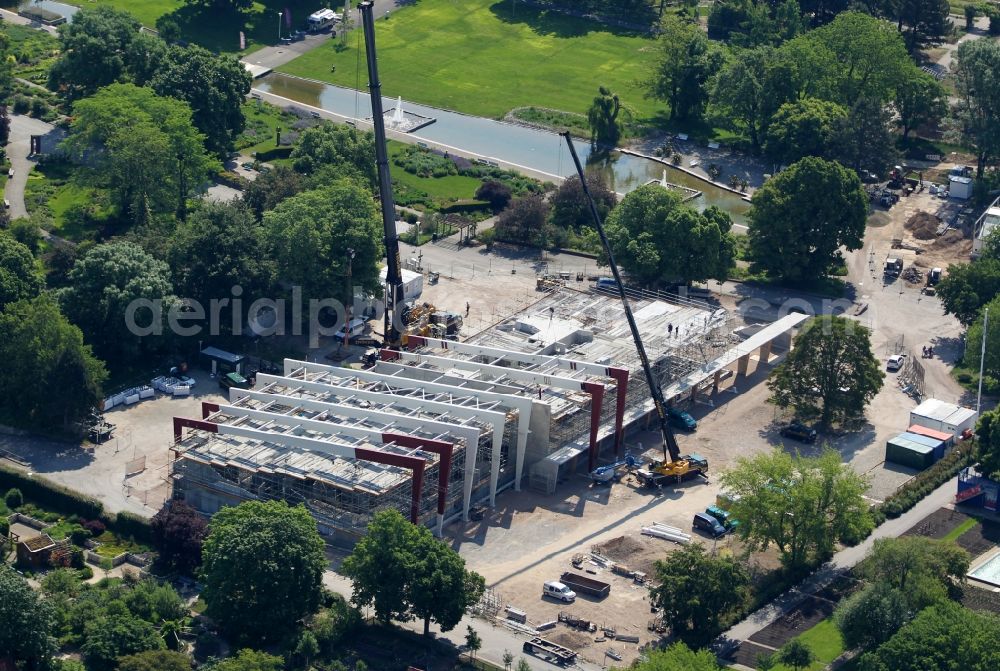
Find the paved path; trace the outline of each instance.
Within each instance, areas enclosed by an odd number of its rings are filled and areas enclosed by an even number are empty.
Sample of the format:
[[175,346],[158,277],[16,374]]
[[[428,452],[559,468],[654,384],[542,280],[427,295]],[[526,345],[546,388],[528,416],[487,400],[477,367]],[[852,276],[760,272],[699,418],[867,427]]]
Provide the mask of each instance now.
[[834,579],[855,566],[865,557],[877,539],[897,537],[936,510],[953,502],[957,486],[957,477],[951,479],[926,497],[913,508],[898,518],[888,520],[879,527],[861,544],[841,550],[830,561],[803,583],[757,611],[732,627],[722,635],[721,640],[736,641],[745,641],[791,610],[807,597],[831,583]]
[[24,201],[24,192],[28,174],[37,162],[28,158],[31,135],[43,135],[53,130],[54,126],[38,119],[23,115],[11,114],[10,119],[11,126],[9,142],[6,148],[7,154],[14,172],[14,176],[8,179],[5,188],[4,197],[10,204],[9,214],[11,219],[28,216]]

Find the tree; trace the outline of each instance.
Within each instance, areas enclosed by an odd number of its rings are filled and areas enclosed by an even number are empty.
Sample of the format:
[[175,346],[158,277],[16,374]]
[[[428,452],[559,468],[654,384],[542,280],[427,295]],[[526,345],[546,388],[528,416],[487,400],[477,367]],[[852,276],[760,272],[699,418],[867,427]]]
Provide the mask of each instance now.
[[831,554],[836,540],[861,537],[873,526],[865,496],[868,482],[848,465],[842,463],[837,452],[827,449],[818,457],[792,456],[778,449],[773,452],[738,458],[736,466],[722,475],[722,485],[737,497],[729,511],[741,522],[736,531],[751,551],[763,550],[774,545],[780,553],[782,563],[791,570],[799,570]]
[[966,551],[953,542],[941,541],[918,536],[904,536],[897,538],[886,538],[876,540],[862,567],[866,579],[872,584],[885,584],[906,594],[915,610],[920,610],[936,602],[949,598],[956,599],[961,597],[961,587],[969,568],[970,557]]
[[1000,261],[1000,228],[997,228],[987,235],[980,251],[980,259],[990,259]]
[[[969,325],[966,336],[966,347],[963,363],[969,368],[977,371],[982,367],[984,376],[989,376],[995,379],[1000,379],[1000,294],[981,309],[977,320]],[[988,311],[990,319],[986,334],[985,360],[982,359],[982,346],[984,331],[984,318]]]
[[654,184],[641,187],[629,193],[607,218],[606,226],[609,242],[618,264],[640,283],[654,285],[675,282],[689,283],[709,279],[724,280],[733,262],[734,244],[730,231],[731,221],[726,213],[712,206],[701,213],[680,204],[679,194]]
[[838,14],[833,21],[798,38],[812,43],[822,51],[821,60],[826,65],[825,72],[833,100],[850,109],[860,98],[869,98],[887,103],[903,77],[915,67],[910,58],[903,40],[898,31],[885,21],[860,12],[848,11]]
[[979,468],[982,472],[992,479],[1000,481],[1000,410],[996,409],[982,413],[976,428],[978,447]]
[[90,347],[84,345],[82,331],[67,321],[52,298],[44,295],[29,301],[22,301],[8,305],[0,314],[0,356],[5,363],[0,369],[0,388],[19,391],[0,395],[0,412],[7,422],[32,428],[68,427],[87,416],[102,399],[101,387],[108,376],[103,364],[92,355]]
[[306,630],[301,633],[296,644],[294,652],[294,656],[300,660],[303,668],[309,669],[311,661],[318,655],[320,651],[316,636],[310,631]]
[[154,515],[151,521],[152,539],[161,560],[169,566],[184,573],[190,573],[201,564],[202,545],[207,532],[207,522],[196,510],[182,500],[173,499],[164,503],[163,507]]
[[144,31],[139,31],[130,42],[125,58],[126,66],[126,79],[138,86],[147,86],[157,73],[161,70],[173,66],[168,61],[168,48],[166,42],[160,36]]
[[494,225],[497,239],[504,241],[532,245],[544,248],[549,246],[552,233],[548,224],[548,218],[550,206],[541,195],[532,195],[512,200],[508,206],[498,217]]
[[706,555],[703,545],[695,543],[669,553],[665,559],[655,562],[655,573],[658,586],[651,588],[651,602],[662,610],[664,622],[669,625],[673,634],[694,647],[701,647],[717,635],[732,613],[737,610],[747,601],[750,577],[744,566],[734,556],[716,557]]
[[783,408],[793,407],[797,415],[806,418],[818,418],[822,427],[853,421],[863,416],[866,406],[882,387],[884,374],[878,361],[872,353],[869,330],[853,320],[841,316],[824,315],[810,320],[795,338],[794,348],[780,365],[773,370],[768,379],[768,386],[772,393],[771,402]]
[[350,126],[330,123],[322,123],[304,131],[292,152],[291,157],[295,170],[309,176],[324,166],[333,167],[335,175],[354,178],[374,189],[377,184],[374,157],[374,137],[372,133],[362,132]]
[[855,251],[861,247],[864,234],[868,200],[857,175],[836,163],[808,156],[770,179],[754,194],[749,215],[749,254],[752,272],[763,271],[791,282],[811,281],[821,278],[840,258],[840,247]]
[[206,671],[282,671],[285,667],[282,658],[259,651],[248,649],[241,649],[235,656],[208,664],[202,667]]
[[293,630],[301,618],[315,612],[320,604],[323,572],[327,565],[323,541],[316,529],[316,522],[303,505],[291,507],[283,501],[249,501],[234,507],[223,508],[212,518],[203,547],[201,577],[205,587],[202,595],[207,605],[206,614],[218,623],[227,634],[240,641],[274,641]]
[[[67,317],[83,331],[88,341],[103,358],[121,360],[157,344],[161,338],[156,329],[161,326],[164,315],[173,302],[168,265],[148,255],[140,246],[130,242],[110,242],[93,247],[77,262],[70,274],[70,286],[59,291],[60,302]],[[137,311],[132,325],[127,322],[128,307],[137,301],[163,305],[160,315],[154,308]],[[149,332],[137,331],[134,326],[149,327]],[[148,324],[144,320],[147,313],[151,313]]]
[[49,88],[60,92],[70,100],[85,97],[108,85],[125,79],[127,67],[126,59],[133,41],[139,34],[141,23],[129,13],[104,4],[91,7],[86,7],[74,14],[70,23],[59,26],[60,57],[49,70]]
[[398,511],[391,509],[377,513],[369,524],[367,533],[342,565],[342,571],[353,583],[352,601],[356,606],[372,605],[378,619],[386,622],[393,618],[406,620],[413,616],[424,619],[424,634],[429,633],[429,624],[433,619],[443,631],[449,631],[458,624],[468,607],[476,603],[482,594],[485,584],[482,576],[465,570],[465,563],[458,553],[433,537],[427,528],[410,524]]
[[774,115],[767,127],[765,146],[765,153],[774,161],[784,164],[791,164],[806,156],[827,157],[831,152],[831,147],[834,135],[841,122],[848,117],[847,109],[836,103],[808,97],[783,104]]
[[905,593],[886,584],[875,584],[867,587],[843,600],[836,610],[834,620],[843,637],[845,646],[849,649],[874,649],[890,638],[911,619],[914,614]]
[[495,180],[484,180],[475,193],[476,199],[488,202],[494,214],[498,213],[505,209],[511,199],[512,195],[511,189],[503,183]]
[[836,124],[831,141],[833,157],[843,165],[851,168],[857,172],[868,171],[878,175],[885,175],[899,156],[895,146],[895,138],[890,127],[892,116],[887,107],[877,100],[862,97],[856,103],[846,118],[839,120]]
[[272,209],[284,200],[301,192],[307,188],[306,178],[286,165],[277,165],[272,170],[258,174],[257,178],[249,182],[243,193],[243,201],[253,213],[257,221],[262,221],[264,212]]
[[976,612],[954,603],[942,603],[924,610],[890,639],[876,650],[863,656],[859,667],[864,671],[947,671],[953,669],[976,671],[989,671],[1000,667],[1000,649],[995,645],[1000,633],[1000,621],[995,615]]
[[0,562],[0,662],[8,662],[11,666],[22,665],[27,669],[41,669],[50,658],[54,648],[49,636],[53,620],[53,614],[47,602],[40,597],[23,578],[4,562]]
[[989,39],[963,41],[959,46],[955,71],[955,83],[958,101],[953,111],[955,121],[964,142],[976,149],[977,169],[977,178],[981,179],[987,166],[1000,156],[1000,107],[995,104],[1000,98],[1000,43]]
[[7,305],[23,299],[30,299],[37,295],[42,290],[44,283],[36,268],[34,259],[29,248],[4,232],[0,230],[0,312]]
[[467,628],[467,632],[465,638],[465,645],[471,659],[474,660],[478,652],[482,646],[482,640],[475,629],[470,624]]
[[778,659],[782,663],[792,667],[794,671],[798,671],[812,664],[815,659],[815,655],[809,646],[798,638],[794,638],[787,643],[778,651]]
[[182,218],[185,214],[187,196],[219,165],[204,152],[204,136],[193,126],[190,107],[184,102],[156,95],[152,89],[137,87],[131,84],[113,84],[74,105],[74,119],[69,138],[63,143],[68,151],[89,166],[88,174],[91,180],[110,188],[115,193],[119,214],[130,214],[139,223],[147,223],[150,213],[176,211]]
[[618,95],[602,85],[599,89],[599,95],[594,98],[592,104],[587,113],[588,122],[591,128],[591,144],[595,146],[600,145],[607,147],[615,147],[620,139],[623,124],[620,118],[622,107]]
[[949,266],[947,274],[939,283],[937,292],[941,299],[946,314],[953,314],[963,325],[970,326],[980,315],[983,306],[1000,295],[1000,259],[982,258],[975,262],[968,264],[954,264]]
[[505,649],[502,659],[504,666],[505,671],[509,671],[513,663],[514,659],[514,655],[509,650]]
[[153,650],[121,657],[118,661],[117,671],[191,671],[191,662],[187,655],[171,650]]
[[896,21],[898,31],[902,34],[909,53],[913,54],[926,47],[938,44],[947,36],[953,26],[949,18],[950,8],[948,0],[886,0],[882,3],[885,17]]
[[631,668],[635,671],[720,671],[715,656],[711,651],[705,649],[694,651],[689,648],[683,643],[675,643],[663,650],[652,649],[645,657]]
[[947,97],[943,87],[933,76],[920,70],[914,70],[901,80],[896,92],[895,107],[898,114],[896,125],[901,129],[903,139],[906,140],[911,130],[920,126],[936,124],[947,112]]
[[[564,180],[552,194],[549,200],[551,207],[551,222],[556,227],[578,231],[594,226],[589,206],[589,202],[583,190],[579,177],[575,175]],[[588,188],[603,222],[617,203],[617,194],[608,187],[602,173],[595,171],[585,172]]]
[[232,150],[235,139],[243,130],[245,125],[242,104],[250,91],[252,78],[243,65],[236,57],[228,54],[217,55],[197,46],[175,46],[170,47],[164,64],[150,80],[151,87],[161,96],[168,96],[187,102],[191,108],[193,125],[203,134],[205,147],[217,157],[223,158]]
[[965,26],[966,32],[971,32],[975,26],[975,18],[980,14],[980,8],[974,4],[967,4],[964,6]]
[[667,102],[670,108],[670,118],[684,120],[701,117],[707,97],[707,85],[710,79],[721,67],[723,60],[722,52],[710,42],[698,26],[685,22],[675,15],[666,15],[661,22],[659,42],[660,56],[655,65],[650,82],[652,96]]
[[84,628],[84,642],[81,647],[87,667],[89,671],[114,671],[117,666],[117,660],[121,657],[153,650],[163,649],[164,645],[152,624],[126,612],[108,611],[87,622]]
[[[275,260],[279,279],[301,286],[304,298],[321,299],[334,298],[346,305],[352,298],[347,286],[349,263],[351,283],[371,295],[381,295],[378,265],[384,253],[381,220],[370,192],[350,181],[342,180],[325,188],[304,192],[286,199],[264,215],[263,224],[265,241],[269,256]],[[348,248],[354,251],[353,261],[347,253]],[[306,249],[311,250],[307,256],[300,252]]]
[[776,50],[768,45],[738,52],[733,59],[725,65],[716,78],[710,101],[726,118],[741,123],[746,129],[754,149],[759,151],[764,133],[770,120],[767,112],[769,107],[767,98],[770,92],[767,87],[768,70],[777,58]]
[[[235,283],[240,285],[245,305],[267,296],[274,283],[276,275],[275,263],[267,251],[263,228],[240,201],[232,201],[227,203],[205,202],[186,221],[179,225],[171,237],[167,258],[173,271],[174,285],[178,294],[186,298],[195,299],[206,305],[213,299],[229,298]],[[231,324],[242,324],[243,314],[235,314],[232,319],[220,319],[223,329],[228,331]]]

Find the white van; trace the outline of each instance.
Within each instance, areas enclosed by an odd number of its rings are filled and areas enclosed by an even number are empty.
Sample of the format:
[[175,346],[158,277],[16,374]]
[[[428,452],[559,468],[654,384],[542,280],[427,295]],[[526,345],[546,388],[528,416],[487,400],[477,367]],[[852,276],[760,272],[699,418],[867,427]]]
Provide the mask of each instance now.
[[571,603],[575,601],[576,593],[569,589],[569,587],[562,583],[557,581],[546,581],[543,586],[543,596],[547,596],[564,602]]

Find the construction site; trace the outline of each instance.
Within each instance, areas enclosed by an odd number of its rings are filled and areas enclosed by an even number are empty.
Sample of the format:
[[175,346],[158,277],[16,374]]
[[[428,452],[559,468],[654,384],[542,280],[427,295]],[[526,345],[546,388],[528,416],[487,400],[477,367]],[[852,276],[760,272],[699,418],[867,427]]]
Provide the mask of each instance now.
[[[391,507],[440,534],[449,521],[476,516],[483,506],[494,506],[499,492],[527,487],[547,495],[575,473],[592,471],[604,458],[621,458],[629,434],[642,430],[653,407],[618,298],[594,287],[584,290],[563,287],[542,295],[534,304],[461,342],[410,335],[400,350],[382,349],[377,361],[366,367],[344,367],[287,359],[281,375],[259,373],[253,389],[231,389],[229,403],[202,402],[202,418],[175,417],[169,469],[175,493],[206,514],[248,499],[282,499],[306,504],[331,544],[350,545],[361,535],[374,512]],[[632,298],[636,318],[658,380],[671,404],[685,404],[701,394],[711,395],[723,380],[746,373],[751,358],[765,362],[789,346],[792,331],[806,316],[795,313],[763,327],[746,327],[741,317],[708,304],[671,295],[636,293]]]

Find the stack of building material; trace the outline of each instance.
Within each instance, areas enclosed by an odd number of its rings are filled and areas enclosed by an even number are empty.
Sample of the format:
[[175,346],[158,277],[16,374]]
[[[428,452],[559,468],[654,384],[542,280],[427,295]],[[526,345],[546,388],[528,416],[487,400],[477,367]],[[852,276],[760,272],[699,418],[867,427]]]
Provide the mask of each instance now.
[[646,527],[642,527],[641,534],[671,541],[682,544],[688,544],[691,540],[691,535],[678,528],[659,523],[655,523]]

